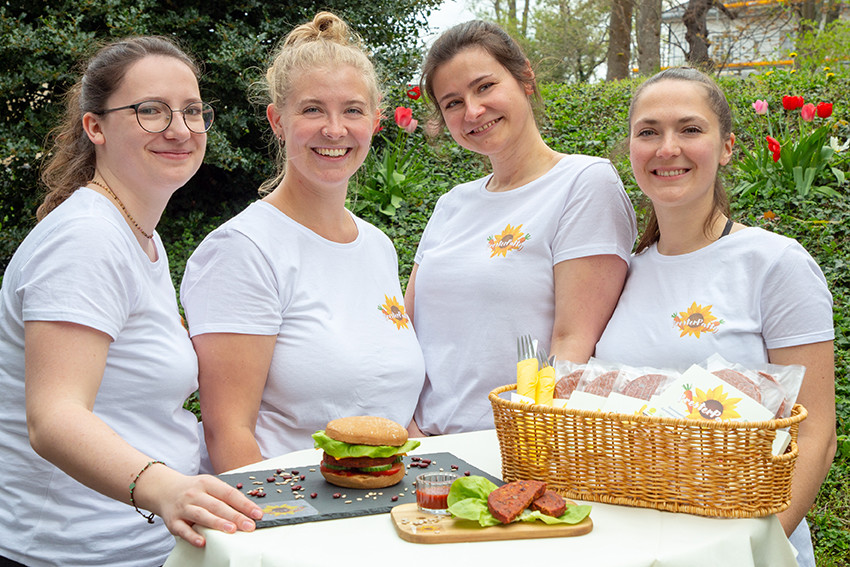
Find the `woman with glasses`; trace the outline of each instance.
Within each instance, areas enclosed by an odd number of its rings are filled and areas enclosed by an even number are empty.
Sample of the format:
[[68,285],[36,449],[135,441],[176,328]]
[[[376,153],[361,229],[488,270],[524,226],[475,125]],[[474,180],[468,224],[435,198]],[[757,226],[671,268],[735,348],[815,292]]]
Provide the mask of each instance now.
[[[379,90],[374,67],[345,22],[325,11],[292,31],[281,44],[266,75],[267,116],[281,156],[279,175],[260,188],[266,195],[210,234],[189,259],[181,287],[181,298],[199,361],[200,398],[206,444],[213,469],[219,472],[313,445],[312,434],[337,417],[368,414],[389,418],[406,426],[410,421],[424,378],[424,365],[418,343],[403,306],[395,248],[385,234],[345,209],[348,182],[366,158],[379,117]],[[388,462],[380,466],[397,470],[398,463]]]
[[103,46],[88,63],[80,81],[68,93],[64,120],[54,133],[54,143],[42,176],[49,192],[37,212],[39,222],[20,246],[5,271],[0,298],[0,505],[0,565],[92,565],[151,566],[163,563],[174,544],[173,534],[201,547],[205,542],[194,526],[204,526],[230,532],[255,529],[253,520],[263,517],[258,505],[214,477],[198,476],[199,444],[196,419],[182,404],[197,387],[197,359],[180,317],[165,251],[155,228],[171,195],[194,175],[202,161],[214,111],[200,99],[197,65],[169,39],[139,36]]

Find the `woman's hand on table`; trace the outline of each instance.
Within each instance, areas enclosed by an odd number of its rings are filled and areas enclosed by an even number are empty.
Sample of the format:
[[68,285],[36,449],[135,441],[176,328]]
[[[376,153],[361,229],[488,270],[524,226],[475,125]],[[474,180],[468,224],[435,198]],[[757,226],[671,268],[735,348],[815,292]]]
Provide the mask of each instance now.
[[203,547],[206,541],[194,526],[202,526],[228,533],[239,531],[251,532],[256,528],[255,521],[263,518],[263,513],[259,506],[237,490],[219,479],[209,475],[186,476],[165,467],[153,467],[146,475],[156,471],[155,478],[142,479],[136,490],[138,507],[153,510],[162,518],[170,532],[197,547]]

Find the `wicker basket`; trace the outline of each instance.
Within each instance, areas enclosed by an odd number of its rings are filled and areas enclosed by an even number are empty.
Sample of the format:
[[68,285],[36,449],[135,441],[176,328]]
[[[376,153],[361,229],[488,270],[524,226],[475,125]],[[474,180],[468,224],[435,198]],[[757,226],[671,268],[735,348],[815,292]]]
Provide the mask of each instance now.
[[[808,415],[805,408],[797,403],[788,418],[759,422],[696,422],[691,420],[534,406],[508,401],[499,395],[515,389],[516,384],[496,388],[489,394],[502,458],[503,480],[534,479],[546,481],[550,488],[569,498],[689,513],[704,516],[745,518],[770,515],[786,509],[790,502],[793,471],[798,452],[796,441],[799,423]],[[778,430],[788,427],[791,439],[785,454],[772,456],[772,443]]]

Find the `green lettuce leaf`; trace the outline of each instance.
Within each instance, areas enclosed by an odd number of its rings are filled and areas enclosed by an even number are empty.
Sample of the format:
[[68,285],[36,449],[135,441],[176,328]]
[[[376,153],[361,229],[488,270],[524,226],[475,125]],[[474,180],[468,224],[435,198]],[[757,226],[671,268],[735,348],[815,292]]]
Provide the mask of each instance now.
[[[498,487],[484,477],[474,476],[461,477],[452,484],[448,497],[448,510],[453,516],[478,522],[482,527],[494,526],[502,524],[490,513],[487,503],[487,495]],[[524,521],[533,522],[539,520],[547,524],[577,524],[590,514],[591,506],[587,505],[572,505],[567,507],[565,513],[557,518],[543,514],[539,511],[527,509],[522,512],[516,521]]]
[[449,507],[454,503],[471,498],[483,500],[486,509],[486,500],[490,493],[498,487],[485,477],[474,475],[457,478],[452,484],[447,499]]
[[357,457],[383,458],[405,453],[411,451],[420,445],[420,441],[410,440],[400,447],[394,446],[376,446],[349,444],[332,439],[325,434],[324,430],[320,430],[313,434],[314,444],[315,448],[324,450],[328,454],[337,459]]

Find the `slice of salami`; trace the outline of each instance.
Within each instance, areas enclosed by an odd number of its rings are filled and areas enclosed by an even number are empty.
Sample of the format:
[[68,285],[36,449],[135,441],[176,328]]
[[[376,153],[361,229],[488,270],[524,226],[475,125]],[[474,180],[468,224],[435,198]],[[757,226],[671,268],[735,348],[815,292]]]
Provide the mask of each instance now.
[[606,372],[588,381],[588,382],[584,389],[584,392],[597,395],[603,397],[607,397],[611,392],[615,382],[619,374],[618,370]]
[[568,399],[575,389],[585,369],[578,369],[559,379],[555,386],[554,393],[554,398],[563,399]]
[[757,402],[761,402],[761,393],[757,384],[741,373],[728,368],[714,371],[713,374],[717,376],[721,379],[739,390],[746,395],[752,398]]
[[638,377],[628,383],[623,389],[621,393],[627,396],[645,400],[649,400],[656,392],[661,385],[667,380],[667,376],[663,374],[647,374]]

